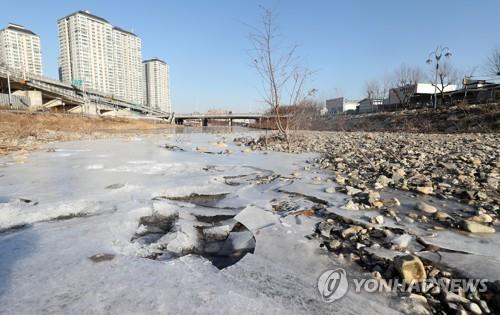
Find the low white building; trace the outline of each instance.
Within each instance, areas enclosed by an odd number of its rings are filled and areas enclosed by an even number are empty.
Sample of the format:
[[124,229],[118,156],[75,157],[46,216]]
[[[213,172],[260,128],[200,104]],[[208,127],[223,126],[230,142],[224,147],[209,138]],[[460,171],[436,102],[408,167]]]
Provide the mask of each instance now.
[[[402,104],[409,103],[411,99],[411,101],[417,105],[422,104],[431,104],[433,96],[435,91],[439,94],[441,91],[441,86],[442,85],[438,84],[436,89],[434,84],[430,83],[419,83],[415,84],[409,85],[402,87],[390,89],[389,94],[389,104]],[[449,85],[444,87],[444,92],[451,92],[457,90],[457,85]]]
[[343,97],[339,97],[334,99],[326,100],[326,107],[328,111],[328,114],[332,115],[349,111],[356,111],[359,104],[359,102],[357,101],[352,100],[348,100]]

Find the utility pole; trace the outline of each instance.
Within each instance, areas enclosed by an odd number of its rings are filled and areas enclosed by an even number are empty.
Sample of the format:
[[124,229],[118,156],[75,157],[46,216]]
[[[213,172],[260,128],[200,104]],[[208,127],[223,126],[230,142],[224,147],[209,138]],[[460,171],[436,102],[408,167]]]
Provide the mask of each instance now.
[[11,110],[13,109],[12,100],[11,91],[10,78],[10,74],[8,68],[7,70],[7,79],[8,91],[8,95],[9,105]]

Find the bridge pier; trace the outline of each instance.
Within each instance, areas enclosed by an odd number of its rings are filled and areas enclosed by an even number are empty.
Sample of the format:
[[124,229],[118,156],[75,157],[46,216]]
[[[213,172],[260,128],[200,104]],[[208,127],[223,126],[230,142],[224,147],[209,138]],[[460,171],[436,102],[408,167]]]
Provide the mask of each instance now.
[[202,121],[202,126],[204,127],[208,126],[208,118],[203,118]]
[[230,117],[228,125],[230,127],[232,127],[232,120]]

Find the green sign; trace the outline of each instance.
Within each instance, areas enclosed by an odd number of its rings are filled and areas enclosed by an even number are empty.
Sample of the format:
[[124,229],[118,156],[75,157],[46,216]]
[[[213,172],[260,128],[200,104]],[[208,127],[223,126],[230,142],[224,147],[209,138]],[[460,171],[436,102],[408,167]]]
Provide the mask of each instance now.
[[72,79],[71,84],[75,86],[80,87],[83,85],[84,80],[73,80]]

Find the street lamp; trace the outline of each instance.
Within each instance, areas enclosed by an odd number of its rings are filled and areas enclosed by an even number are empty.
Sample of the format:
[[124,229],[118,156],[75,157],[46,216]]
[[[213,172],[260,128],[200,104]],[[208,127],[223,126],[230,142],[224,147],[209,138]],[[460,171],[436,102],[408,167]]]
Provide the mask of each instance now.
[[[434,109],[437,109],[437,85],[439,69],[439,62],[442,57],[450,58],[452,55],[448,47],[446,47],[438,46],[435,51],[432,51],[429,55],[428,59],[426,61],[427,64],[431,64],[435,61],[436,64],[435,69],[434,97],[433,104]],[[443,87],[440,88],[443,89]]]

